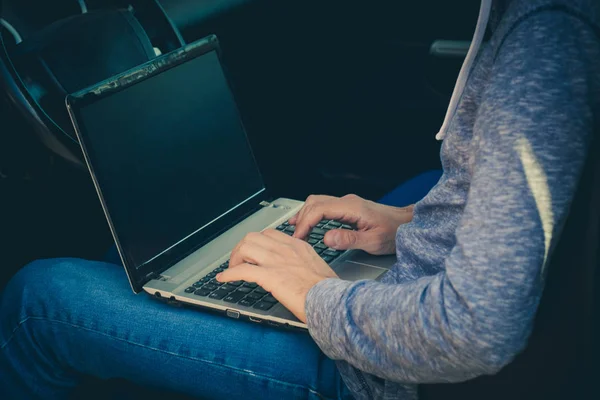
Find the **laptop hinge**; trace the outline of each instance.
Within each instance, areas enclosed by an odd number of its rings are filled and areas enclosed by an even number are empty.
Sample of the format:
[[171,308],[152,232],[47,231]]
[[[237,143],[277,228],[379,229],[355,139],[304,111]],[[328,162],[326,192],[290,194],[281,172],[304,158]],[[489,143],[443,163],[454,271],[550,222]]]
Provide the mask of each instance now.
[[279,208],[284,209],[290,209],[290,208],[286,206],[282,206],[282,205],[267,201],[262,201],[258,204],[266,209],[268,207],[277,209]]
[[150,272],[152,273],[147,274],[145,278],[145,281],[148,282],[152,280],[167,281],[168,279],[168,277],[162,275],[155,272]]

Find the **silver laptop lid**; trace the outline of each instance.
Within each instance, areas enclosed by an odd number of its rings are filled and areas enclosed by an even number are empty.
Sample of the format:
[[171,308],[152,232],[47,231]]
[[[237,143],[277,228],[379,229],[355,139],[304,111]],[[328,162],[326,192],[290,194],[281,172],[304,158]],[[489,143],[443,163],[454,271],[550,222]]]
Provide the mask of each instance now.
[[134,291],[139,292],[145,283],[258,208],[260,202],[268,198],[263,181],[253,156],[229,85],[221,66],[217,38],[211,36],[69,97],[66,103],[120,254]]

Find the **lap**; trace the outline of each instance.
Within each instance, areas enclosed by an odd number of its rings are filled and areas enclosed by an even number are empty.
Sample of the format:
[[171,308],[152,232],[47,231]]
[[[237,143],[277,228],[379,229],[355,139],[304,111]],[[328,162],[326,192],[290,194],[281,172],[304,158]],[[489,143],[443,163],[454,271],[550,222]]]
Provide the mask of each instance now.
[[[285,331],[235,320],[203,311],[170,307],[145,295],[132,293],[122,268],[112,264],[71,259],[37,261],[23,270],[10,283],[4,295],[4,302],[22,300],[18,318],[12,318],[15,326],[43,332],[44,338],[54,338],[53,349],[57,358],[69,363],[70,369],[102,378],[125,378],[144,385],[157,386],[203,397],[216,398],[255,395],[260,398],[338,398],[344,389],[334,363],[325,357],[307,333]],[[20,334],[19,329],[3,327],[3,346]]]
[[[22,270],[9,284],[0,302],[0,349],[8,359],[17,359],[22,365],[20,369],[24,376],[33,375],[38,366],[33,363],[49,364],[48,360],[57,361],[67,370],[102,378],[124,378],[145,386],[177,391],[204,398],[225,398],[237,396],[248,398],[334,398],[349,397],[333,361],[324,356],[308,334],[278,330],[196,310],[170,307],[151,298],[145,294],[135,295],[130,289],[123,268],[113,264],[72,259],[37,261]],[[432,171],[407,182],[382,199],[380,203],[400,206],[419,201],[438,180],[441,172]],[[18,342],[28,339],[47,351],[39,361],[34,359],[39,354]],[[119,262],[114,248],[108,259]]]

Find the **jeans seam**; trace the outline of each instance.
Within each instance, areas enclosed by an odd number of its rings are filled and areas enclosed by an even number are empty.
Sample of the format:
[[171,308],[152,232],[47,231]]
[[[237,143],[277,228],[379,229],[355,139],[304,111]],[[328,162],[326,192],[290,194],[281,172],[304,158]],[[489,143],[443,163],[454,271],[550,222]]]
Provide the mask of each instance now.
[[14,328],[5,342],[0,346],[0,350],[2,350],[11,342],[14,337],[16,332],[20,329],[22,325],[30,319],[30,317],[26,317],[18,323],[16,327]]
[[321,399],[331,399],[323,395],[313,388],[309,386],[295,384],[283,381],[248,370],[234,367],[203,359],[178,354],[171,351],[164,350],[123,339],[100,331],[75,324],[63,321],[52,319],[45,317],[36,317],[28,316],[17,324],[10,336],[0,348],[0,350],[4,350],[14,337],[17,331],[29,320],[35,320],[51,322],[69,326],[111,338],[115,340],[161,353],[170,355],[219,367],[225,369],[231,370],[238,373],[246,375],[250,375],[267,380],[267,381],[285,386],[297,388],[307,391]]

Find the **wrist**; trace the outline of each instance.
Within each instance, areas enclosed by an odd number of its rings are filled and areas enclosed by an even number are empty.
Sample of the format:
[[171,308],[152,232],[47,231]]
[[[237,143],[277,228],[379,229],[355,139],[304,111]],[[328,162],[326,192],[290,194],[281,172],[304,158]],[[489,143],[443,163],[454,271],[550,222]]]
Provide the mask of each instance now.
[[395,207],[394,213],[396,222],[398,222],[398,226],[412,221],[413,216],[414,212],[414,204],[404,207]]
[[325,354],[332,359],[343,359],[343,351],[344,347],[340,340],[340,335],[332,335],[332,332],[340,332],[345,322],[344,313],[345,309],[343,300],[349,288],[356,283],[337,279],[326,279],[313,287],[308,294],[305,305],[306,313],[306,322],[310,335]]

